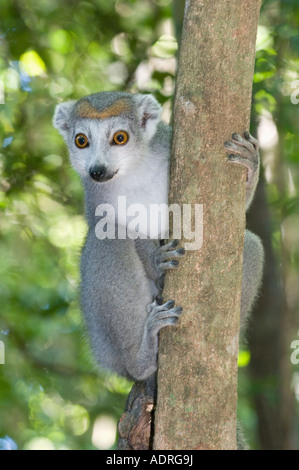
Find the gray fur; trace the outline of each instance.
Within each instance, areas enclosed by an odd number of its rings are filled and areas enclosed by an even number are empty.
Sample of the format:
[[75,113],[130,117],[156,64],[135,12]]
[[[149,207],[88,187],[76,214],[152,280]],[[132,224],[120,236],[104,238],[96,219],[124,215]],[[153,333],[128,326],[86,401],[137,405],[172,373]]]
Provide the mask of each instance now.
[[258,295],[262,280],[264,259],[264,250],[260,238],[248,230],[246,230],[245,235],[243,255],[243,274],[242,281],[241,304],[241,312],[240,327],[241,333],[243,333],[247,324],[255,300]]
[[[177,258],[185,254],[174,242],[161,247],[159,241],[148,239],[148,233],[143,234],[146,239],[98,239],[94,233],[98,217],[94,216],[98,204],[108,203],[113,206],[121,228],[125,221],[122,213],[118,213],[117,196],[127,196],[127,206],[139,203],[148,208],[150,204],[168,203],[168,180],[171,139],[171,129],[160,120],[161,107],[151,95],[133,95],[125,93],[105,92],[91,95],[80,100],[57,105],[53,123],[63,136],[69,149],[71,163],[82,179],[85,192],[86,216],[89,228],[81,259],[81,303],[95,356],[102,367],[134,380],[145,380],[153,375],[157,368],[158,332],[162,328],[176,323],[182,311],[181,307],[176,307],[173,300],[163,303],[160,298],[165,270],[177,267]],[[242,324],[244,324],[258,290],[262,273],[263,260],[261,243],[256,235],[246,232],[244,250],[242,298]],[[257,142],[249,134],[244,137],[233,135],[232,141],[226,144],[232,161],[245,165],[248,169],[247,194],[247,206],[251,203],[258,177],[259,160]],[[101,114],[121,98],[126,99],[130,105],[119,114],[101,119],[79,117],[79,111],[85,102]],[[123,129],[129,133],[129,141],[123,146],[111,145],[112,133]],[[110,179],[99,182],[93,181],[88,172],[97,165],[103,166]],[[76,147],[74,141],[78,132],[88,136],[89,146],[82,149]]]

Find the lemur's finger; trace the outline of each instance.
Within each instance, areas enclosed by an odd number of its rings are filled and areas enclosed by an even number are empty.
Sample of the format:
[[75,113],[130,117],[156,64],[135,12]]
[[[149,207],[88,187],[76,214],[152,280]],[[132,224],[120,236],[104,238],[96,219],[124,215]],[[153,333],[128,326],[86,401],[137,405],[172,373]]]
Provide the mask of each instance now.
[[167,269],[172,269],[176,268],[179,264],[179,261],[177,260],[170,260],[172,261],[163,262],[159,264],[159,268],[163,271]]
[[240,164],[248,168],[249,170],[254,171],[256,170],[257,166],[257,162],[251,159],[244,157],[243,157],[238,154],[231,154],[228,156],[228,160],[234,163]]
[[[154,309],[163,305],[163,300],[162,296],[157,295],[155,299],[151,304],[147,305],[147,313],[149,313]],[[172,308],[174,305],[174,301],[172,301],[173,303]]]
[[254,150],[254,147],[252,142],[244,137],[236,133],[233,133],[232,136],[232,141],[238,145],[244,147],[251,152]]
[[172,241],[166,244],[161,246],[160,249],[161,252],[164,252],[174,248],[179,245],[179,240],[172,240]]
[[257,139],[252,136],[249,132],[245,131],[244,133],[244,137],[256,148],[254,149],[258,149],[259,147],[259,143]]
[[169,318],[178,318],[181,314],[183,310],[182,307],[178,306],[171,309],[161,310],[160,309],[159,313],[157,312],[159,316],[159,320],[161,320]]
[[239,155],[243,155],[244,156],[249,154],[252,153],[253,149],[252,145],[250,150],[246,147],[235,141],[226,141],[224,144],[225,147],[227,151],[231,153],[235,153]]
[[183,248],[179,248],[179,249],[172,251],[168,251],[161,254],[160,258],[161,262],[168,260],[173,257],[180,257],[184,256],[185,252],[185,249]]

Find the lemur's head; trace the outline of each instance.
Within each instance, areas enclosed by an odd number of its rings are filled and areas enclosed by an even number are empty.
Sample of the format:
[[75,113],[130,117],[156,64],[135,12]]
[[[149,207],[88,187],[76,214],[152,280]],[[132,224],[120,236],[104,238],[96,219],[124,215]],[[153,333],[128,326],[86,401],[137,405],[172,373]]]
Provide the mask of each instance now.
[[116,177],[127,174],[142,162],[147,152],[148,144],[155,132],[157,124],[160,119],[161,107],[152,95],[133,94],[118,92],[101,92],[84,97],[77,101],[71,101],[59,104],[56,108],[53,123],[64,138],[68,146],[72,165],[81,176],[89,176],[96,182],[106,182]]

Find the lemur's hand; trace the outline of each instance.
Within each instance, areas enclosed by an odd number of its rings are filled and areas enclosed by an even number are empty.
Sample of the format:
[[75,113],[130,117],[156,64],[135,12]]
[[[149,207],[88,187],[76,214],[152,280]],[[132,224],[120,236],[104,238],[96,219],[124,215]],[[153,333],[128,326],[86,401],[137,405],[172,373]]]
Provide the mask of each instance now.
[[243,137],[236,133],[232,134],[232,140],[224,143],[226,149],[229,153],[228,158],[231,162],[243,165],[247,168],[246,195],[246,208],[248,208],[252,200],[259,177],[259,170],[260,162],[258,141],[247,132],[245,132]]

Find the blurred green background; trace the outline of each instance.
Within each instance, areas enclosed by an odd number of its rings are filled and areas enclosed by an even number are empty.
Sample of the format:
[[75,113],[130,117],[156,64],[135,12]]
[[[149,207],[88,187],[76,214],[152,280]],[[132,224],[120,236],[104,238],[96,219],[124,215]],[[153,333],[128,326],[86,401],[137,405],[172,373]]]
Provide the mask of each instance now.
[[[79,178],[70,167],[66,147],[51,122],[55,106],[59,102],[102,90],[122,90],[154,93],[164,108],[163,117],[169,122],[174,88],[178,31],[174,25],[180,25],[182,0],[177,0],[174,6],[171,0],[96,0],[92,1],[68,0],[1,0],[0,11],[0,300],[0,340],[5,349],[5,364],[0,364],[0,449],[107,449],[115,447],[116,425],[122,412],[131,384],[122,379],[98,372],[92,359],[82,325],[78,304],[78,261],[86,226],[83,215],[83,193]],[[270,236],[279,282],[282,287],[284,320],[279,332],[285,338],[278,373],[291,403],[276,398],[275,391],[279,387],[275,381],[266,389],[270,400],[281,417],[285,405],[294,417],[298,416],[299,382],[299,365],[290,363],[291,341],[298,340],[299,250],[299,214],[298,210],[299,168],[299,96],[299,6],[296,0],[264,0],[262,8],[257,45],[256,69],[253,94],[252,130],[260,139],[266,189]],[[255,399],[260,390],[250,369],[252,351],[245,344],[240,352],[239,407],[240,417],[251,445],[255,448],[264,447],[257,432],[262,418]],[[294,448],[299,448],[296,419],[287,425]],[[287,368],[290,375],[281,377]],[[264,333],[267,338],[267,324]]]

